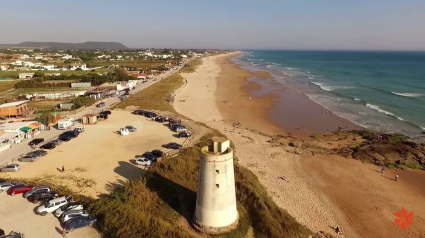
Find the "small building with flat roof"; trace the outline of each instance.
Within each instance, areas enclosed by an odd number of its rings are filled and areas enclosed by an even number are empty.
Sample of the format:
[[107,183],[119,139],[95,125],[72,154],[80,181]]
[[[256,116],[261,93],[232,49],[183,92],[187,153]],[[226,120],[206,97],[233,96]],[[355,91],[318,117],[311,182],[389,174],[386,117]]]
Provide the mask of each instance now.
[[27,101],[29,100],[24,100],[26,101],[21,101],[6,103],[0,105],[0,117],[17,117],[24,116],[28,114]]

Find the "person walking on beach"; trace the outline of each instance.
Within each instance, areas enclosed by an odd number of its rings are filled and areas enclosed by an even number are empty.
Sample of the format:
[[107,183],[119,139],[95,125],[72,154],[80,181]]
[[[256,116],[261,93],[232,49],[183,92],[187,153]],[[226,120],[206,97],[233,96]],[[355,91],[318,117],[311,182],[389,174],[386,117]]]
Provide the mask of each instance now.
[[384,166],[381,171],[381,172],[383,175],[386,169],[386,166]]
[[399,176],[400,175],[396,174],[395,179],[395,181],[398,181]]
[[62,172],[65,172],[64,165],[62,167]]

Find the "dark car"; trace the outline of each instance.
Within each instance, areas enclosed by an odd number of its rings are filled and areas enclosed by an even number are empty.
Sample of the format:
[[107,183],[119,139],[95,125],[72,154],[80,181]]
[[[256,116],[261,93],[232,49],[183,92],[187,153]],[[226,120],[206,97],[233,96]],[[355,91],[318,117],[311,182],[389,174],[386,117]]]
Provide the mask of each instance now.
[[157,157],[151,153],[150,152],[146,152],[141,156],[139,157],[145,158],[153,162],[156,162],[157,161]]
[[37,203],[41,201],[45,201],[58,197],[58,193],[54,192],[37,192],[33,194],[27,199],[30,201],[34,203]]
[[157,116],[157,114],[152,112],[148,112],[150,113],[145,113],[145,116],[149,118],[153,118]]
[[169,121],[168,127],[169,126],[170,128],[174,128],[173,127],[181,125],[181,122],[177,121]]
[[136,110],[132,113],[138,115],[144,115],[145,113],[145,111],[141,110]]
[[39,157],[47,155],[47,151],[43,150],[35,150],[37,151],[33,151],[27,154],[27,156],[31,156],[36,155],[34,156],[39,156]]
[[95,106],[97,107],[102,107],[106,105],[105,102],[100,102],[100,103]]
[[165,153],[160,150],[152,150],[151,153],[152,154],[157,157],[163,157],[164,154]]
[[111,111],[103,111],[98,114],[111,115]]
[[101,118],[106,120],[106,118],[107,120],[109,116],[107,115],[109,114],[100,114],[96,117],[99,118]]
[[178,134],[179,139],[180,138],[185,137],[190,137],[191,135],[192,134],[186,131],[184,131],[179,133]]
[[172,149],[182,149],[183,147],[183,146],[177,143],[171,142],[173,143],[169,143],[164,146],[165,148]]
[[96,222],[97,219],[94,217],[79,216],[69,220],[64,224],[64,228],[72,232],[75,228],[76,229],[88,226],[92,226],[94,222]]
[[62,141],[68,142],[69,141],[73,138],[69,136],[61,136],[58,138]]
[[6,183],[7,181],[3,179],[0,179],[0,185],[2,183]]
[[60,137],[64,136],[68,136],[72,138],[76,138],[79,134],[79,132],[75,130],[71,130],[73,131],[69,131],[62,133]]
[[40,143],[44,142],[44,139],[42,138],[36,138],[38,139],[34,139],[30,142],[29,143],[28,145],[33,146],[40,144]]
[[56,144],[51,142],[49,143],[47,143],[41,146],[40,148],[45,149],[50,149],[51,150],[55,148],[56,146]]
[[160,116],[159,116],[155,118],[155,121],[160,122],[165,122],[166,121],[164,117]]

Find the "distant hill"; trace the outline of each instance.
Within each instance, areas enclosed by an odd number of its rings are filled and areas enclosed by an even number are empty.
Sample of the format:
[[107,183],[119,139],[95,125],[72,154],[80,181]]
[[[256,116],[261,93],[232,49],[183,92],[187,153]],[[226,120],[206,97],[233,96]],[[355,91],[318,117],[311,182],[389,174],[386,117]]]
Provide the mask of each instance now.
[[128,47],[118,42],[95,42],[73,43],[51,42],[23,42],[18,44],[0,44],[0,48],[37,48],[60,49],[83,49],[87,50],[104,49],[119,50],[128,49]]

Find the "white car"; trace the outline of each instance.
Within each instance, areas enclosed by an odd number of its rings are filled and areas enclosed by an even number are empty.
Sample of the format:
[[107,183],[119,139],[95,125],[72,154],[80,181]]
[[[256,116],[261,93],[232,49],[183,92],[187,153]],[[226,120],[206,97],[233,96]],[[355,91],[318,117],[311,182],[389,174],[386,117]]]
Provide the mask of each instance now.
[[150,166],[152,163],[152,161],[146,158],[142,157],[138,157],[138,159],[137,157],[135,163],[138,165]]
[[77,202],[71,202],[66,205],[59,208],[53,213],[56,217],[60,217],[64,212],[71,210],[83,210],[83,205],[81,203]]
[[51,213],[58,209],[59,208],[69,203],[69,202],[66,197],[60,197],[49,201],[42,205],[37,208],[37,214],[41,214],[39,215],[44,216],[48,213]]
[[64,212],[61,219],[61,222],[64,223],[73,218],[80,216],[89,216],[89,215],[88,211],[84,210],[67,210],[69,211]]
[[2,192],[6,191],[11,187],[17,185],[9,182],[3,182],[5,183],[0,183],[0,192]]

